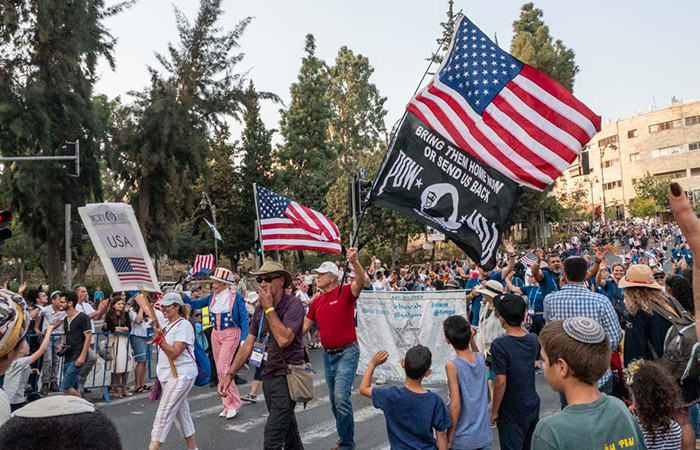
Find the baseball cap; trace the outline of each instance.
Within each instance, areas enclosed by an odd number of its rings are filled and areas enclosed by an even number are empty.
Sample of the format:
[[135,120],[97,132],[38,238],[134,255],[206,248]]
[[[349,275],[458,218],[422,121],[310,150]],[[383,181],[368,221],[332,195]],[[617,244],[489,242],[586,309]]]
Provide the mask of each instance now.
[[335,277],[339,277],[340,273],[338,268],[333,262],[327,261],[320,265],[320,267],[311,271],[312,274],[320,274],[329,273]]
[[160,302],[161,306],[169,306],[173,304],[185,305],[179,293],[174,292],[170,292],[166,294],[165,294]]

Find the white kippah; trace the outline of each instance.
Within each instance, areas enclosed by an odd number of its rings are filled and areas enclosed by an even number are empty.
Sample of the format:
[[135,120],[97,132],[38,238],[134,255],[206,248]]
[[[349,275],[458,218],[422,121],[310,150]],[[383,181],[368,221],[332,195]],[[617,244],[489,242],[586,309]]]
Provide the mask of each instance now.
[[14,412],[12,416],[26,418],[44,418],[95,412],[96,408],[93,404],[86,400],[78,397],[67,395],[57,395],[43,398],[30,403]]

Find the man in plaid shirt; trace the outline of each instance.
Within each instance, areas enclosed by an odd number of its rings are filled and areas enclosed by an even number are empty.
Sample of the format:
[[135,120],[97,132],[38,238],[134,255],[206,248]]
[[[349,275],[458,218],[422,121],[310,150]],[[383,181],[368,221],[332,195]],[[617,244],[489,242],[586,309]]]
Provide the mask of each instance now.
[[[576,317],[585,317],[595,320],[600,324],[610,340],[613,352],[617,349],[622,339],[622,333],[617,314],[606,296],[593,292],[584,285],[587,274],[587,261],[581,257],[568,257],[564,263],[564,275],[566,284],[560,291],[548,294],[544,299],[544,317],[546,322]],[[609,368],[598,382],[598,387],[600,391],[610,395],[612,388],[611,372]],[[564,396],[562,402],[562,408],[567,404]]]

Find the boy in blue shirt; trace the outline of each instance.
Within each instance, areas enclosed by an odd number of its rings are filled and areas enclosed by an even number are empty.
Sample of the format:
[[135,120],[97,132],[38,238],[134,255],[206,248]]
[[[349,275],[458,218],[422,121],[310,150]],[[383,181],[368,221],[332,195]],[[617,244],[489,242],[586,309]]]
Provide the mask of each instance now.
[[447,438],[446,431],[451,425],[447,409],[441,398],[436,394],[422,387],[422,380],[433,372],[430,369],[432,358],[430,350],[426,347],[418,345],[408,350],[405,357],[401,362],[406,374],[405,386],[371,387],[371,381],[375,368],[387,361],[388,351],[379,350],[372,358],[363,376],[360,386],[360,393],[372,399],[373,406],[383,411],[386,419],[387,431],[392,450],[432,449],[447,450]]

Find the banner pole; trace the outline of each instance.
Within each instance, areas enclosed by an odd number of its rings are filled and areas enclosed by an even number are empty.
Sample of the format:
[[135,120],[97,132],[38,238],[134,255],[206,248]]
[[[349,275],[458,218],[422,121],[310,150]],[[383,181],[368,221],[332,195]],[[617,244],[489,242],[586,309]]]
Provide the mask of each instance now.
[[[357,226],[354,231],[353,237],[350,243],[351,248],[356,245],[360,227],[361,227],[365,213],[379,178],[379,174],[382,172],[390,154],[392,152],[396,137],[409,111],[405,110],[393,133],[391,140],[383,157],[377,172],[374,177],[370,191],[367,196],[365,203],[362,205],[362,209],[358,221]],[[430,69],[433,63],[432,57],[414,91],[411,98],[415,97]],[[343,274],[339,284],[337,295],[339,297],[348,272],[349,264],[346,260]],[[437,54],[447,38],[445,37],[440,41],[435,53]]]
[[259,211],[259,206],[257,194],[257,183],[253,183],[253,188],[255,207],[256,214],[257,220],[257,224],[258,238],[259,238],[262,251],[261,256],[261,264],[264,264],[265,260],[264,253],[264,247],[262,233],[262,225],[260,220]]
[[[148,292],[144,291],[141,291],[141,295],[142,295],[154,325],[154,328],[160,329],[161,327],[152,304],[148,299]],[[170,366],[171,372],[174,378],[178,380],[178,376],[176,368],[172,359],[168,357],[168,361]],[[143,309],[143,305],[140,305],[142,309]]]

